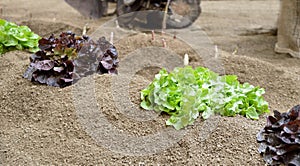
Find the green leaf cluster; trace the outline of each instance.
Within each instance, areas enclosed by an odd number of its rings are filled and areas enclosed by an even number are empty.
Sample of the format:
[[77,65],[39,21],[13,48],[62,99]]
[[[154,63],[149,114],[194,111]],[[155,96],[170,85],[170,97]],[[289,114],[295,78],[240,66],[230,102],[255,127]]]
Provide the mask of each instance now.
[[15,50],[21,50],[26,49],[30,52],[35,52],[39,50],[38,46],[38,42],[41,37],[38,35],[34,33],[26,26],[19,26],[14,23],[6,21],[7,20],[0,19],[0,55],[8,51]]
[[156,75],[154,81],[145,89],[141,91],[141,107],[147,110],[154,110],[159,113],[164,112],[171,116],[165,124],[174,126],[176,129],[180,129],[188,125],[191,125],[200,114],[205,119],[216,113],[226,116],[233,116],[239,114],[251,119],[258,119],[260,115],[269,111],[268,104],[264,99],[262,95],[265,93],[264,89],[246,83],[242,84],[237,80],[237,76],[233,75],[227,75],[221,76],[214,72],[204,67],[198,67],[194,69],[189,66],[182,68],[176,68],[169,74],[164,68]]

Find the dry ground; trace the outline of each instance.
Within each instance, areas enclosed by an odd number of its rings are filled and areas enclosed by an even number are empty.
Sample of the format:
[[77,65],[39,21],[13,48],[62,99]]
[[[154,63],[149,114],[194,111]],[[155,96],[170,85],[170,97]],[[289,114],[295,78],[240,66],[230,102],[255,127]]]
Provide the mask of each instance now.
[[[256,133],[265,125],[265,116],[258,121],[253,121],[240,116],[234,117],[216,117],[220,121],[209,127],[213,130],[207,138],[202,135],[207,129],[206,124],[200,118],[194,125],[187,128],[187,134],[175,144],[154,154],[144,155],[128,155],[115,152],[102,144],[95,138],[91,131],[103,130],[94,125],[89,131],[87,126],[82,125],[84,121],[96,121],[101,117],[95,116],[90,119],[80,115],[73,102],[74,86],[61,89],[51,87],[35,85],[21,77],[29,62],[28,58],[31,54],[15,51],[6,54],[0,58],[0,122],[0,165],[58,165],[62,164],[75,165],[197,165],[264,165],[262,158],[257,152]],[[271,110],[276,109],[284,111],[299,103],[300,73],[299,59],[295,59],[283,54],[276,54],[273,50],[276,39],[276,22],[279,9],[279,1],[273,0],[236,1],[221,0],[217,1],[203,1],[201,5],[203,12],[195,24],[199,25],[219,48],[221,57],[226,73],[238,75],[241,82],[246,82],[263,87],[266,91],[265,98],[269,103]],[[83,26],[88,23],[91,28],[90,33],[104,23],[115,16],[109,17],[98,20],[87,20],[61,0],[42,1],[28,0],[0,0],[0,17],[8,20],[27,25],[40,35],[45,37],[53,33],[57,34],[62,31],[71,30],[80,34]],[[159,116],[153,120],[142,122],[131,119],[123,115],[112,100],[114,94],[109,88],[115,79],[110,76],[95,76],[96,98],[101,109],[99,111],[115,128],[123,131],[136,138],[153,134],[161,131],[165,128],[164,121],[166,116]],[[116,46],[120,53],[121,63],[128,53],[141,47],[159,45],[159,42],[151,42],[151,35],[143,34],[138,34],[117,42]],[[146,86],[152,79],[158,68],[149,68],[136,74],[130,85],[130,98],[132,102],[138,104],[138,91]],[[180,42],[168,42],[169,48],[180,55],[191,50],[187,47],[183,47]],[[201,59],[195,59],[191,64],[195,66],[201,64]],[[158,148],[145,145],[145,149],[150,148]],[[132,61],[133,65],[140,62]]]

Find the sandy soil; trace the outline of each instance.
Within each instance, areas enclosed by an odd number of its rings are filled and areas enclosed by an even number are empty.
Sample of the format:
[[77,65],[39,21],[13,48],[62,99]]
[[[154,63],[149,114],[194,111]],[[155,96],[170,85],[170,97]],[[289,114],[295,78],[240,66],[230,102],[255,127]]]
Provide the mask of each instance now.
[[[0,122],[0,165],[48,165],[52,164],[87,165],[211,165],[264,165],[264,161],[257,152],[256,134],[265,124],[265,115],[258,121],[253,121],[240,116],[234,117],[214,117],[210,124],[198,119],[195,125],[188,127],[183,131],[187,132],[178,141],[161,151],[151,154],[142,154],[118,153],[112,149],[118,145],[107,146],[97,139],[109,137],[113,133],[105,133],[106,125],[102,129],[99,122],[104,118],[115,128],[134,138],[146,137],[153,134],[161,132],[166,128],[163,122],[167,119],[166,115],[160,116],[148,121],[137,121],[126,116],[117,106],[113,99],[116,92],[110,89],[112,84],[116,85],[116,77],[107,75],[88,77],[85,81],[95,78],[95,99],[98,104],[99,111],[94,114],[90,112],[79,112],[73,97],[76,86],[72,86],[62,89],[32,84],[32,83],[21,77],[29,62],[29,53],[16,51],[7,53],[0,58]],[[238,0],[234,1],[202,1],[203,14],[196,22],[220,49],[220,56],[225,69],[225,73],[238,75],[240,81],[263,87],[266,91],[265,98],[270,103],[270,109],[284,111],[299,103],[300,73],[299,59],[292,58],[288,55],[276,54],[273,50],[276,39],[276,23],[279,6],[279,2],[271,0],[257,1]],[[101,25],[115,16],[109,17],[98,20],[88,20],[81,16],[73,9],[60,0],[43,1],[25,0],[0,0],[1,17],[22,24],[26,24],[41,36],[48,36],[52,33],[57,34],[62,31],[71,30],[80,34],[83,27],[87,22],[92,29],[87,33],[91,33]],[[162,45],[160,40],[152,41],[151,35],[140,33],[116,42],[116,46],[119,51],[121,63],[126,61],[127,54],[142,47]],[[135,107],[139,104],[139,90],[143,89],[153,78],[158,68],[150,67],[135,74],[129,85],[129,98]],[[179,41],[168,38],[168,48],[181,56],[187,52],[192,56],[191,66],[203,65],[203,60],[197,58],[191,48]],[[145,151],[161,147],[149,146],[145,143]],[[99,123],[89,126],[83,124],[97,122]],[[138,60],[133,60],[132,64],[139,64]],[[170,136],[164,139],[176,140]],[[167,127],[169,131],[174,132],[171,127]],[[88,93],[92,89],[83,89]],[[170,62],[171,67],[177,62]]]

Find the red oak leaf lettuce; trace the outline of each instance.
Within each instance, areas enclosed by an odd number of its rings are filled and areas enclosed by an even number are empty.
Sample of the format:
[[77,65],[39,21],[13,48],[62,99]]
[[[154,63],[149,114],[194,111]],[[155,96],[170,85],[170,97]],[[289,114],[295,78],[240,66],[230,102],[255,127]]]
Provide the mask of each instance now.
[[262,155],[267,163],[271,165],[277,165],[281,164],[290,165],[296,165],[296,166],[300,165],[300,105],[297,105],[290,110],[286,113],[281,113],[275,110],[274,112],[274,116],[269,116],[267,119],[267,123],[265,127],[257,134],[257,142],[260,143],[259,151]]
[[103,37],[99,38],[99,40],[95,41],[86,36],[77,36],[71,32],[62,32],[58,38],[55,38],[53,34],[48,38],[42,38],[39,42],[40,51],[37,52],[30,57],[30,64],[25,73],[24,72],[24,77],[34,82],[51,86],[62,87],[68,86],[80,79],[82,77],[95,73],[103,74],[106,73],[110,73],[117,74],[118,60],[118,54],[116,48]]

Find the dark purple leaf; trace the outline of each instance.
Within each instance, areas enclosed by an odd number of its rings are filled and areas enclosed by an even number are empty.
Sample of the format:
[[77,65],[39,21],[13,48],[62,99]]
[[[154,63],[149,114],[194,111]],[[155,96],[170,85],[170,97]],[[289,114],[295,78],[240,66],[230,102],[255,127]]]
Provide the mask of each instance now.
[[42,60],[44,61],[39,61],[35,64],[35,68],[39,70],[43,70],[47,71],[52,69],[54,66],[54,61],[50,60]]
[[101,61],[101,63],[105,69],[109,70],[112,69],[113,66],[114,65],[105,61]]
[[60,79],[67,83],[70,82],[74,81],[73,80],[72,78],[62,78]]
[[59,78],[55,77],[52,76],[48,78],[46,84],[50,86],[59,87],[60,85],[58,83],[58,79]]
[[261,143],[258,150],[260,154],[261,153],[265,153],[267,148],[267,144],[265,143]]
[[260,131],[257,135],[257,140],[258,142],[265,141],[264,135],[263,131]]
[[290,157],[289,161],[290,160],[287,164],[287,165],[291,165],[298,166],[300,165],[300,152],[294,154],[292,155],[294,156]]
[[269,154],[266,155],[264,155],[264,160],[268,163],[272,163],[273,161],[273,157],[272,159],[273,155]]
[[110,74],[118,74],[118,71],[116,69],[112,69],[107,72]]
[[118,58],[117,60],[118,54],[116,48],[103,37],[96,41],[91,40],[88,36],[77,36],[69,31],[60,34],[58,38],[55,38],[53,34],[48,38],[42,38],[39,42],[39,46],[41,50],[32,55],[30,58],[31,63],[24,74],[24,77],[32,81],[51,86],[56,86],[63,87],[71,85],[74,80],[75,82],[81,78],[92,74],[96,72],[101,74],[106,73],[112,73],[117,74]]
[[33,66],[35,65],[30,65],[26,70],[24,74],[23,73],[23,77],[31,81],[33,76],[33,74],[37,69]]
[[51,40],[44,38],[43,38],[39,40],[39,47],[42,51],[51,49],[52,47],[52,45]]
[[296,139],[295,137],[295,143],[300,144],[300,140],[299,135]]
[[276,155],[271,158],[274,160],[278,160],[276,161],[280,160],[280,157],[278,155]]
[[42,84],[45,84],[47,81],[47,76],[45,75],[40,75],[36,77],[36,81],[37,81]]
[[271,126],[277,122],[277,119],[271,116],[270,116],[268,117],[267,118],[267,126]]
[[[286,149],[277,149],[276,152],[277,155],[280,156],[288,152],[287,151]],[[276,148],[275,147],[275,149],[276,149]]]
[[289,134],[295,134],[297,132],[298,128],[298,127],[299,126],[295,125],[291,124],[293,125],[287,125],[283,127],[284,132],[288,133]]
[[118,66],[119,62],[119,60],[117,59],[113,61],[113,65],[116,66]]
[[63,63],[65,67],[67,70],[67,71],[72,72],[74,69],[74,65],[72,61],[66,61]]
[[108,63],[112,64],[113,63],[113,59],[109,56],[108,57],[104,57],[103,56],[102,61],[106,61]]
[[279,111],[275,110],[274,111],[274,117],[277,119],[281,119],[281,113]]
[[300,104],[291,109],[286,113],[279,113],[278,111],[274,111],[274,116],[276,117],[270,116],[268,117],[266,126],[258,133],[257,138],[257,142],[261,144],[258,150],[264,157],[264,160],[270,165],[276,165],[283,164],[287,165],[289,164],[296,165],[300,164],[300,118],[299,120]]
[[277,151],[276,147],[275,147],[268,145],[268,148],[267,149],[273,153],[275,153]]
[[54,67],[53,70],[57,72],[62,72],[64,69],[64,67]]

